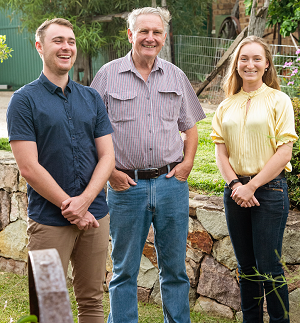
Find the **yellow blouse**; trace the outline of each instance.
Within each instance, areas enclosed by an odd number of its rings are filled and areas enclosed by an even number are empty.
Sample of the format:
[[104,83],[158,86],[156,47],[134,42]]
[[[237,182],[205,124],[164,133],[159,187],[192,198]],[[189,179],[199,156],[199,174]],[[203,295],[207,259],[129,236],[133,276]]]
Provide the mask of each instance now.
[[[214,116],[212,123],[213,132],[211,133],[211,137],[214,143],[225,143],[229,157],[229,162],[236,174],[244,176],[254,175],[260,172],[267,162],[282,144],[296,141],[298,137],[295,131],[293,107],[290,98],[284,93],[269,87],[264,83],[258,90],[247,93],[242,90],[238,93],[224,100],[219,106]],[[286,171],[292,171],[291,163],[288,163],[285,168]],[[246,105],[250,99],[250,106],[247,114]]]

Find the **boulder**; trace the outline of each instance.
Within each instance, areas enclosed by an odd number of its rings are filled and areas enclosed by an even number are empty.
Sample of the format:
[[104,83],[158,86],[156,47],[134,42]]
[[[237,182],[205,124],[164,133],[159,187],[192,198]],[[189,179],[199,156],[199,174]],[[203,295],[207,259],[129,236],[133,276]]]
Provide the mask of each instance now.
[[221,211],[214,210],[210,210],[202,209],[198,208],[196,212],[197,218],[203,226],[205,229],[214,239],[219,240],[229,235],[226,222],[225,213]]
[[143,255],[142,255],[139,272],[137,280],[137,285],[145,288],[152,289],[156,280],[157,280],[158,270],[150,261],[150,260]]
[[199,312],[203,312],[209,315],[209,316],[220,317],[229,319],[233,319],[234,318],[234,314],[230,307],[220,304],[215,301],[211,299],[206,297],[200,296],[197,300],[194,307],[194,311]]
[[234,277],[232,277],[230,270],[220,264],[212,257],[207,255],[204,258],[201,264],[200,276],[197,291],[201,296],[205,296],[215,300],[222,304],[230,307],[237,311],[240,310],[240,295],[238,283]]
[[227,267],[228,269],[233,270],[237,267],[237,261],[234,252],[232,244],[229,235],[221,240],[215,242],[213,246],[212,254],[215,259],[220,263]]
[[21,220],[17,220],[16,222],[11,223],[7,226],[0,233],[0,256],[7,258],[11,258],[15,260],[27,261],[28,250],[26,246],[28,242],[28,238],[26,232],[27,227],[27,223]]

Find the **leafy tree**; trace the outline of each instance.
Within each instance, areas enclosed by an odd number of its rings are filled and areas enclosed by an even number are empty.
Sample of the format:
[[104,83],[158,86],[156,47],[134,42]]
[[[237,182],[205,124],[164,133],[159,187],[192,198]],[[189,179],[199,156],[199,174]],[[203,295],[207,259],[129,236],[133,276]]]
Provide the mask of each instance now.
[[12,56],[11,55],[10,53],[14,50],[7,46],[7,44],[5,44],[6,40],[6,36],[4,35],[0,35],[0,61],[2,64],[4,59],[5,60]]
[[269,17],[267,25],[272,27],[277,24],[281,25],[280,26],[280,31],[281,35],[285,37],[290,35],[290,34],[295,32],[300,22],[300,0],[272,0],[269,7],[268,17]]
[[[146,6],[151,6],[151,0],[63,0],[32,0],[28,1],[20,0],[0,0],[0,8],[21,14],[22,19],[22,28],[26,28],[30,32],[34,33],[36,29],[43,21],[57,17],[62,17],[69,20],[73,24],[78,48],[78,57],[74,66],[76,71],[82,69],[89,70],[90,57],[98,55],[99,49],[107,44],[111,44],[120,45],[125,42],[127,43],[126,24],[125,19],[118,17],[114,17],[108,22],[103,22],[103,16],[114,15],[124,12],[129,12],[134,8]],[[168,7],[173,17],[173,33],[188,34],[198,35],[203,34],[203,26],[207,18],[207,6],[213,0],[168,0]],[[83,83],[89,83],[89,76]],[[75,81],[77,72],[75,72]],[[82,65],[81,67],[75,65]]]

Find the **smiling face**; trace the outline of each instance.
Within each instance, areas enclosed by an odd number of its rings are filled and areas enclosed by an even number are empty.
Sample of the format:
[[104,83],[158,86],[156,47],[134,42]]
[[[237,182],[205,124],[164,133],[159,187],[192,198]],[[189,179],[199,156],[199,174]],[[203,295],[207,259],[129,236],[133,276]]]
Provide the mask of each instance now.
[[246,92],[255,90],[259,88],[263,83],[262,78],[265,72],[265,69],[269,66],[269,62],[267,61],[265,51],[263,47],[259,43],[253,42],[244,45],[241,49],[239,55],[237,65],[237,69],[238,73],[242,79],[243,83],[243,88]]
[[72,29],[66,26],[53,23],[45,30],[45,35],[42,43],[40,40],[36,42],[36,48],[42,58],[43,62],[43,71],[45,75],[49,78],[50,75],[58,76],[67,75],[68,71],[72,68],[76,58],[77,52],[75,37]]
[[132,57],[135,62],[154,61],[156,57],[165,43],[166,35],[164,28],[163,23],[161,19],[158,15],[152,14],[143,14],[137,17],[135,25],[135,31],[133,32],[128,28],[128,38],[130,43],[132,43]]

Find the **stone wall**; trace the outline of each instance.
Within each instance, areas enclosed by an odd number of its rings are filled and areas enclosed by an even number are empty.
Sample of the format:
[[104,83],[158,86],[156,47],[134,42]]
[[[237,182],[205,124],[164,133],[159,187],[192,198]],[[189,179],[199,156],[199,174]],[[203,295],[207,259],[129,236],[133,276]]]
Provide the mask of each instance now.
[[[233,318],[236,312],[240,315],[240,305],[239,286],[236,273],[237,264],[229,237],[225,219],[222,198],[213,196],[209,197],[190,192],[190,209],[189,230],[187,246],[186,266],[191,285],[190,294],[190,303],[192,308],[197,311],[205,311],[218,316]],[[0,151],[0,271],[10,271],[21,275],[26,274],[27,260],[26,209],[27,205],[25,181],[20,175],[12,153]],[[140,301],[161,304],[160,295],[157,264],[154,243],[153,229],[150,229],[143,253],[138,280],[138,297]],[[289,218],[284,237],[283,252],[288,269],[287,276],[291,281],[297,274],[299,277],[300,259],[300,216],[298,212],[290,212]],[[296,322],[299,315],[300,291],[300,284],[299,279],[289,285],[291,309],[291,322]],[[106,285],[108,285],[112,275],[112,261],[108,254]],[[109,255],[111,250],[111,245],[109,245]]]

